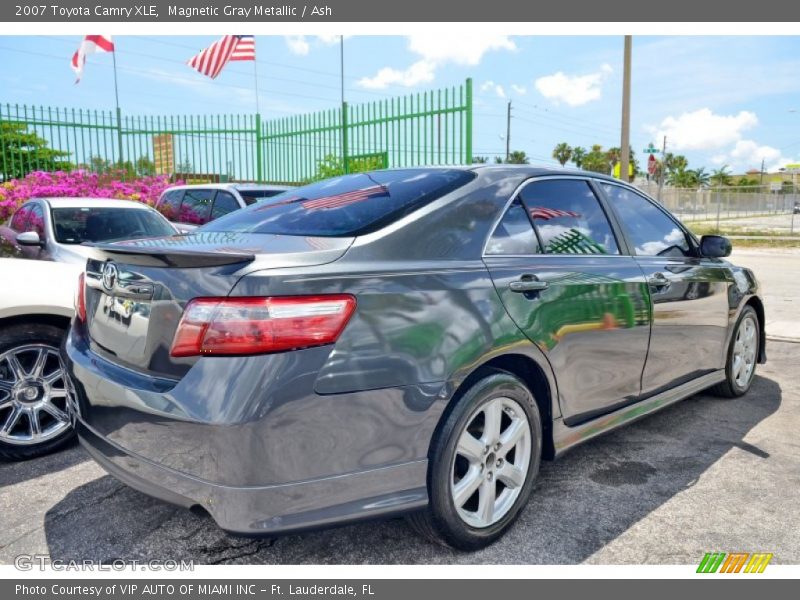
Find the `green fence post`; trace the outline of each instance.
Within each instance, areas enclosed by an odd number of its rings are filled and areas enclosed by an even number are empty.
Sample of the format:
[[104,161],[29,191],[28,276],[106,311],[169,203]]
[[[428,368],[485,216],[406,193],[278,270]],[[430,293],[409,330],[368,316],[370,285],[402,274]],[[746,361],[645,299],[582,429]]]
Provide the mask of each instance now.
[[466,132],[465,149],[466,159],[465,164],[471,164],[473,159],[472,154],[472,113],[473,103],[472,82],[472,78],[467,78],[466,83]]
[[121,113],[121,109],[116,106],[117,131],[118,143],[118,159],[120,168],[122,167],[123,161],[123,149],[122,132]]
[[348,136],[348,106],[346,102],[342,102],[342,109],[341,121],[342,131],[342,157],[344,174],[349,174],[349,162],[348,155],[349,151]]
[[258,183],[263,182],[262,157],[262,138],[261,117],[260,113],[256,113],[255,118],[255,123],[256,133],[255,137],[256,141],[256,178]]

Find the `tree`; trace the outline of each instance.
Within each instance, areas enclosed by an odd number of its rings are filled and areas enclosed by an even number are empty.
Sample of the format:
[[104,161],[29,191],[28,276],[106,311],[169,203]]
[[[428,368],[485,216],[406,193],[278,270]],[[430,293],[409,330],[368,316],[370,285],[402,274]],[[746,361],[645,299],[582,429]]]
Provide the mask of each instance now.
[[710,174],[706,171],[704,167],[701,167],[696,169],[687,171],[690,173],[693,180],[693,187],[703,187],[707,186],[710,180]]
[[673,187],[684,188],[691,188],[696,186],[696,182],[695,173],[684,168],[677,168],[669,172],[667,178],[667,183]]
[[728,170],[728,165],[723,165],[722,167],[713,171],[710,177],[710,181],[715,185],[720,186],[727,186],[731,184],[731,176]]
[[587,153],[586,149],[582,147],[577,146],[572,149],[572,153],[571,158],[573,162],[578,169],[582,168],[583,162]]
[[183,160],[176,166],[176,172],[182,174],[189,174],[193,173],[194,168],[188,156],[184,156]]
[[529,164],[529,159],[524,151],[515,150],[510,152],[509,157],[506,163],[511,164]]
[[476,157],[472,157],[472,164],[485,164],[489,161],[488,157],[484,156],[474,156]]
[[70,170],[73,166],[65,159],[70,153],[49,148],[47,140],[28,130],[28,125],[22,122],[8,121],[1,121],[0,126],[0,164],[3,165],[1,175],[4,180],[24,177],[28,173],[36,170],[47,171]]
[[595,144],[582,160],[582,168],[589,171],[605,174],[610,174],[611,170],[609,163],[607,154],[599,144]]
[[563,142],[556,145],[552,153],[553,158],[559,162],[562,167],[572,158],[573,150],[567,143]]
[[151,176],[155,174],[155,166],[154,162],[149,159],[146,155],[142,155],[136,160],[135,165],[135,170],[137,175],[142,176]]

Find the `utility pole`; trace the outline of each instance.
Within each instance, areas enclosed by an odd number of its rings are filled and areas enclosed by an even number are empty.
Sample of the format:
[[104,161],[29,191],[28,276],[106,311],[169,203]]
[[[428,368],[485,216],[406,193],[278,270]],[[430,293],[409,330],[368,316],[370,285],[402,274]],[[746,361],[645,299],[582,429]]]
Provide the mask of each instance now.
[[667,168],[666,163],[666,154],[667,138],[666,134],[663,138],[663,141],[661,157],[661,170],[658,185],[658,190],[657,199],[659,203],[662,203],[662,190],[664,181],[666,177],[666,172]]
[[623,85],[622,112],[620,156],[620,179],[624,181],[629,181],[630,143],[630,125],[631,81],[631,64],[632,36],[626,35],[624,38],[624,62]]
[[506,163],[508,163],[510,156],[510,145],[511,123],[511,118],[512,102],[509,100],[507,104],[507,120],[506,143]]
[[760,171],[760,185],[764,186],[763,185],[764,173],[765,163],[765,159],[762,158],[762,161]]

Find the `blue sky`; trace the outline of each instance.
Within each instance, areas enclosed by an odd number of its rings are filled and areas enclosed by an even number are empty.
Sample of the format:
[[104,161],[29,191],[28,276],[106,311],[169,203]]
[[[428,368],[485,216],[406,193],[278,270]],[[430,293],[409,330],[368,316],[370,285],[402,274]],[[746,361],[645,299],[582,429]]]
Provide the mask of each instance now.
[[[553,145],[562,141],[587,147],[597,142],[605,147],[619,145],[622,62],[622,38],[618,36],[487,36],[357,36],[345,38],[345,96],[352,104],[457,84],[472,76],[475,85],[474,154],[495,156],[504,153],[506,101],[513,101],[511,148],[525,150],[535,163],[550,164]],[[769,170],[800,159],[800,37],[636,37],[633,50],[632,145],[643,161],[642,149],[653,141],[658,147],[665,132],[670,150],[688,156],[691,166],[712,169],[727,163],[737,172],[759,167],[763,158]],[[192,55],[215,40],[215,36],[116,36],[121,108],[128,114],[219,113],[254,112],[253,63],[230,64],[214,82],[190,70],[184,63]],[[90,56],[82,82],[76,86],[68,62],[81,37],[67,36],[0,36],[0,58],[4,66],[0,79],[0,102],[103,109],[114,107],[111,55]],[[266,119],[337,106],[340,98],[338,37],[256,36],[261,111]]]

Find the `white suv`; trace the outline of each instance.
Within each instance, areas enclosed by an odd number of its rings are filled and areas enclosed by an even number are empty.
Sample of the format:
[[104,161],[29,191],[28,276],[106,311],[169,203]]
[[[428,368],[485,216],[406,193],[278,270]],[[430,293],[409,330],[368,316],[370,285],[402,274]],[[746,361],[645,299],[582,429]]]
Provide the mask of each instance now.
[[191,231],[197,227],[239,209],[250,205],[262,199],[272,197],[291,189],[290,186],[234,183],[223,184],[201,184],[170,187],[162,193],[155,207],[183,232]]

